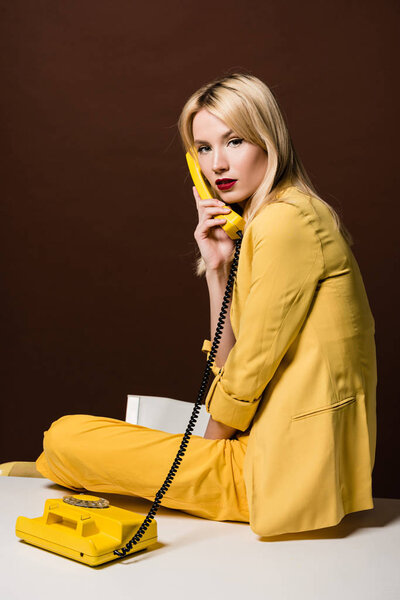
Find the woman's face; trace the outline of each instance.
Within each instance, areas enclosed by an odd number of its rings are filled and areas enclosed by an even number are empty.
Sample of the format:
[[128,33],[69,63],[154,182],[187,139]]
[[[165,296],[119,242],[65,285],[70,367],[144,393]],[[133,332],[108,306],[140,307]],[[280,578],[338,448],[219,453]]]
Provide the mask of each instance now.
[[[265,175],[268,161],[267,152],[255,144],[245,141],[237,136],[222,120],[210,113],[207,109],[203,108],[194,117],[192,127],[195,145],[201,170],[213,188],[217,190],[222,200],[227,204],[238,203],[243,209],[248,198],[257,190]],[[221,179],[231,179],[236,181],[232,187],[228,188],[218,187],[217,182]]]

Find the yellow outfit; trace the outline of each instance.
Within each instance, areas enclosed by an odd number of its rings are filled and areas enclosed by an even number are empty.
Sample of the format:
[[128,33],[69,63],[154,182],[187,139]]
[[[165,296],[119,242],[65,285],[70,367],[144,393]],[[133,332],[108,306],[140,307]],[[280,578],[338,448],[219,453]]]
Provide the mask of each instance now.
[[[319,200],[290,185],[280,195],[280,202],[265,206],[249,225],[243,238],[230,315],[236,341],[223,367],[213,366],[214,377],[206,398],[206,409],[214,419],[239,430],[232,440],[206,440],[198,436],[192,436],[180,467],[161,504],[210,519],[246,521],[257,535],[266,536],[317,529],[336,525],[347,513],[373,508],[372,481],[376,442],[376,382],[375,325],[359,269],[352,251],[336,228],[330,210]],[[43,451],[36,463],[38,470],[53,481],[76,489],[137,495],[153,500],[175,457],[182,435],[172,435],[111,419],[86,415],[68,415],[55,422],[45,434]],[[210,353],[210,340],[204,340],[202,351]]]
[[373,508],[371,477],[375,459],[376,439],[376,395],[377,373],[374,333],[375,325],[358,265],[351,249],[337,230],[328,207],[317,198],[308,196],[293,186],[281,193],[280,201],[264,207],[249,225],[243,240],[232,300],[231,322],[236,341],[223,367],[216,374],[206,398],[206,407],[214,419],[243,431],[252,423],[243,470],[249,508],[250,526],[255,533],[265,536],[323,528],[337,524],[346,513]]
[[[137,496],[153,501],[157,492],[166,478],[181,443],[182,434],[171,434],[107,417],[80,414],[63,416],[52,424],[48,431],[44,432],[44,450],[36,461],[36,467],[43,475],[60,485],[81,491],[85,489],[91,491]],[[247,436],[239,434],[236,440],[209,440],[196,435],[191,436],[180,466],[168,490],[162,500],[162,506],[183,511],[206,519],[222,521],[228,520],[249,522],[246,494],[242,471],[246,447]]]

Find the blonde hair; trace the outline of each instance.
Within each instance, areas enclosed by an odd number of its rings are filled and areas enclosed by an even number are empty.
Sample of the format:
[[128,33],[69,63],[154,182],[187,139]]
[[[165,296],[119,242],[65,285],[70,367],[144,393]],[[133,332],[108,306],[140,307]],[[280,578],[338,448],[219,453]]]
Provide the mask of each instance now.
[[[240,137],[263,148],[268,154],[268,163],[266,172],[263,180],[257,189],[247,201],[242,215],[245,221],[244,232],[253,219],[265,205],[276,202],[278,192],[290,185],[296,186],[302,191],[317,198],[328,207],[334,219],[336,226],[350,246],[354,244],[350,233],[345,227],[336,211],[318,195],[306,172],[304,167],[294,148],[284,117],[272,92],[266,84],[251,74],[235,72],[216,79],[200,88],[190,96],[183,108],[178,121],[178,127],[185,152],[191,152],[194,145],[192,126],[195,115],[203,108],[222,120]],[[207,268],[201,255],[196,261],[196,275],[203,276]],[[210,185],[215,198],[221,199],[217,190]]]

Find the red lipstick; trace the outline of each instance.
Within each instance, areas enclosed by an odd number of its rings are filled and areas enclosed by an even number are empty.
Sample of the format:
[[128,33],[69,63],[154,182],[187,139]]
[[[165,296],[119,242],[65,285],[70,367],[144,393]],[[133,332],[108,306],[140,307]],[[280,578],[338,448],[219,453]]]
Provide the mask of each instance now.
[[226,190],[231,189],[236,182],[238,180],[226,179],[218,179],[217,181],[216,179],[216,184],[219,190],[223,191]]

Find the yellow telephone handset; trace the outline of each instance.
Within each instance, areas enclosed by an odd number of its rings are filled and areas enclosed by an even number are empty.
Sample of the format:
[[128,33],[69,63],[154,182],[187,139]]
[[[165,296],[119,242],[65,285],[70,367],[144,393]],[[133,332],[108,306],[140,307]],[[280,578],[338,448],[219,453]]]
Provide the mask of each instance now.
[[[200,196],[200,198],[204,200],[213,197],[212,193],[203,178],[198,160],[194,158],[190,152],[186,152],[186,158],[191,176],[195,186]],[[226,218],[227,222],[221,225],[231,239],[235,240],[236,239],[241,238],[245,223],[244,219],[236,212],[231,209],[231,212],[227,214],[216,215],[212,218]],[[196,150],[193,150],[194,155],[196,156]]]

